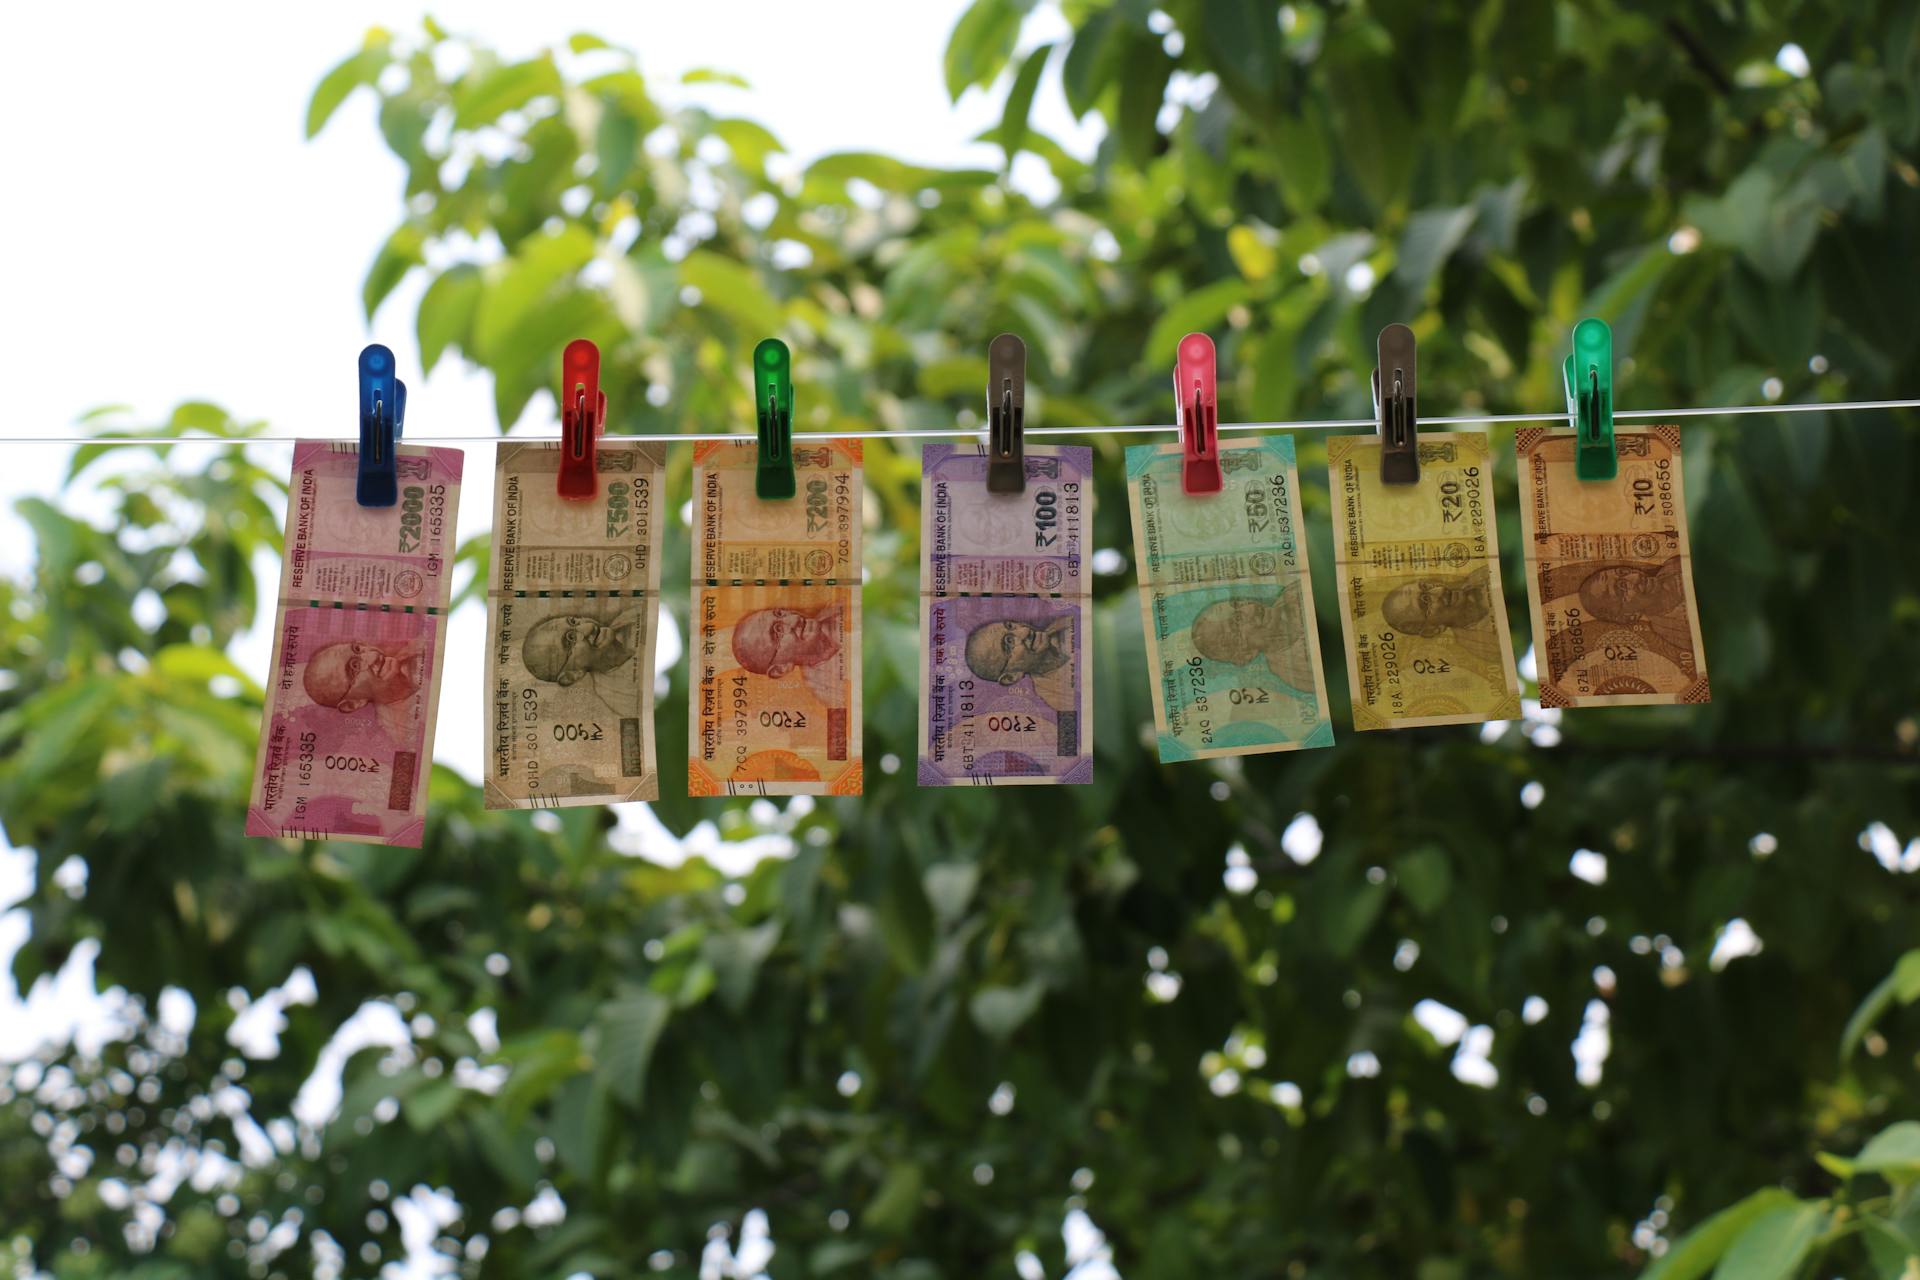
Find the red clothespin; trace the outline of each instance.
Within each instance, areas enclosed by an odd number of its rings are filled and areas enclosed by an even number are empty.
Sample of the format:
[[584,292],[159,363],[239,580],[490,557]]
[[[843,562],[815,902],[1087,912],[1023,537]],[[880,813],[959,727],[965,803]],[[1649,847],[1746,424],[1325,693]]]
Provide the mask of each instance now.
[[568,344],[563,355],[562,419],[563,423],[562,452],[556,488],[561,496],[573,499],[590,499],[597,494],[596,445],[605,420],[606,396],[600,389],[600,353],[591,340],[577,339]]
[[1217,419],[1216,363],[1214,343],[1204,333],[1190,333],[1178,344],[1175,377],[1176,419],[1181,431],[1183,451],[1183,491],[1190,495],[1218,493],[1224,488],[1217,443]]

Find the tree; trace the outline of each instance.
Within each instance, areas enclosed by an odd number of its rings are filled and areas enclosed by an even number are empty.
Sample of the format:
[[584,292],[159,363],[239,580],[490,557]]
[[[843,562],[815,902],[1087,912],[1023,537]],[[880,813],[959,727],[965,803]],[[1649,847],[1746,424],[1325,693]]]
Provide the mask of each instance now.
[[[0,1097],[0,1202],[30,1265],[65,1275],[366,1272],[399,1249],[398,1198],[426,1186],[460,1207],[428,1231],[451,1264],[491,1274],[694,1274],[710,1228],[768,1215],[775,1277],[1004,1275],[1016,1250],[1063,1275],[1062,1213],[1084,1208],[1127,1277],[1609,1275],[1792,1275],[1803,1259],[1895,1277],[1919,1249],[1909,1199],[1913,1115],[1914,887],[1920,616],[1903,515],[1916,477],[1910,416],[1839,414],[1690,422],[1684,462],[1714,702],[1361,737],[1296,757],[1162,767],[1139,731],[1150,720],[1116,441],[1101,438],[1096,545],[1119,553],[1096,583],[1097,782],[1063,792],[931,793],[913,786],[917,451],[868,451],[867,796],[808,807],[680,798],[684,669],[660,708],[663,823],[779,850],[742,875],[630,858],[609,813],[487,814],[470,784],[437,772],[423,851],[271,843],[239,836],[260,695],[222,654],[260,599],[249,557],[274,543],[274,474],[235,448],[204,469],[157,446],[104,528],[30,501],[40,557],[33,580],[1,584],[0,805],[10,838],[40,853],[23,985],[87,944],[136,1009],[126,1042],[49,1054]],[[1164,421],[1173,342],[1194,328],[1218,339],[1226,419],[1366,416],[1374,334],[1393,319],[1418,331],[1425,412],[1554,407],[1567,333],[1587,313],[1614,325],[1621,406],[1866,398],[1920,387],[1910,290],[1920,203],[1920,53],[1912,4],[1688,8],[1671,18],[1630,5],[1067,3],[1071,38],[1021,54],[1021,0],[976,0],[953,32],[947,85],[1004,94],[1000,171],[941,171],[862,154],[794,166],[762,125],[670,103],[624,51],[585,35],[519,63],[438,29],[371,36],[315,90],[309,133],[363,88],[408,172],[403,217],[367,273],[368,314],[410,270],[432,276],[416,317],[425,363],[457,356],[492,372],[503,426],[550,386],[567,339],[600,343],[615,432],[747,426],[746,352],[769,332],[795,344],[798,430],[974,423],[991,334],[1026,335],[1033,423]],[[411,1019],[411,1046],[355,1056],[337,1116],[317,1132],[286,1119],[329,1034],[369,999]],[[269,1060],[236,1053],[229,991],[259,995],[300,969],[312,978]],[[1339,653],[1322,445],[1299,437],[1324,652]],[[1047,64],[1107,135],[1089,164],[1030,127],[1028,111]],[[1512,463],[1499,434],[1501,543],[1516,643],[1526,646]],[[186,404],[175,427],[246,435],[218,410]],[[186,1167],[202,1176],[143,1202],[130,1187]],[[168,987],[193,997],[190,1032],[159,1016]],[[673,531],[663,581],[684,581],[685,530]],[[1009,182],[1025,154],[1058,184]]]

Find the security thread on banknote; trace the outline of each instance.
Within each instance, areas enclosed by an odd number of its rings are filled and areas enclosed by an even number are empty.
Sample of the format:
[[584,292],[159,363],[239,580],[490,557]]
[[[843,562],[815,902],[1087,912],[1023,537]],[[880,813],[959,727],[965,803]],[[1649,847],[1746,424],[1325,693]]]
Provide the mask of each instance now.
[[270,676],[245,829],[248,835],[345,840],[415,847],[423,841],[425,800],[442,668],[462,455],[455,449],[402,446],[395,455],[400,500],[392,507],[361,507],[355,499],[358,447],[336,442],[300,441],[295,446]]
[[493,540],[488,593],[488,658],[485,717],[488,746],[484,802],[491,809],[593,805],[659,798],[653,720],[661,542],[660,499],[664,453],[657,444],[603,438],[596,453],[596,492],[589,498],[566,498],[558,492],[561,444],[506,444],[497,447]]
[[695,446],[693,592],[690,632],[689,795],[859,795],[863,787],[860,651],[860,587],[862,455],[858,441],[795,441],[796,496],[765,501],[754,493],[755,442],[713,442]]
[[1524,550],[1529,604],[1543,707],[1704,703],[1710,692],[1695,593],[1682,478],[1680,431],[1671,425],[1615,432],[1618,474],[1608,481],[1582,481],[1575,468],[1575,436],[1571,431],[1524,428],[1516,436],[1521,492],[1528,525]]
[[1177,444],[1130,446],[1126,458],[1140,594],[1160,759],[1167,762],[1328,746],[1333,743],[1301,520],[1294,443],[1287,435],[1224,442],[1218,451],[1225,484],[1219,494],[1187,495],[1181,483],[1183,448]]
[[1381,479],[1378,436],[1340,436],[1328,440],[1336,574],[1356,730],[1481,722],[1518,717],[1521,701],[1500,581],[1487,436],[1476,432],[1421,432],[1418,438],[1419,480],[1413,484],[1385,484]]
[[1092,515],[1091,448],[1084,446],[1025,446],[1025,488],[1019,493],[992,493],[986,487],[988,457],[980,445],[927,444],[923,450],[923,521],[921,551],[921,657],[918,781],[925,786],[1079,784],[1092,780],[1091,615],[1085,545]]

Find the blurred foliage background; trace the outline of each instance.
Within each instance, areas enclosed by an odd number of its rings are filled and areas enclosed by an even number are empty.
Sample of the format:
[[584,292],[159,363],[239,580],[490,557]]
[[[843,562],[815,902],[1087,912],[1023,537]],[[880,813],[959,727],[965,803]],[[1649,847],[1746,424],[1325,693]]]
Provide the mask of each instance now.
[[[31,499],[37,571],[0,589],[0,815],[40,867],[15,973],[23,988],[90,941],[100,980],[133,996],[125,1037],[92,1054],[62,1047],[0,1079],[0,1253],[20,1275],[372,1275],[407,1251],[464,1275],[1064,1276],[1063,1218],[1084,1213],[1125,1277],[1799,1276],[1920,1274],[1920,1171],[1916,927],[1920,578],[1908,514],[1919,474],[1911,413],[1688,420],[1685,473],[1714,701],[1702,707],[1539,714],[1502,726],[1342,737],[1329,751],[1161,768],[1155,757],[1117,440],[1100,437],[1097,782],[1064,791],[931,792],[914,787],[918,447],[868,449],[866,797],[809,806],[683,799],[685,667],[659,707],[666,826],[706,821],[770,854],[745,875],[629,857],[609,812],[487,814],[473,785],[439,771],[423,851],[241,839],[262,692],[224,654],[274,589],[251,566],[279,543],[280,462],[271,450],[150,454],[110,477],[116,517],[96,524]],[[425,362],[462,359],[491,370],[503,429],[553,386],[566,340],[601,344],[613,432],[749,429],[750,347],[772,333],[796,348],[797,430],[976,425],[990,336],[1011,329],[1029,342],[1030,424],[1167,422],[1173,342],[1199,328],[1219,342],[1223,419],[1364,416],[1378,328],[1403,319],[1419,333],[1424,411],[1537,411],[1560,404],[1559,359],[1583,314],[1614,325],[1621,407],[1906,396],[1919,389],[1920,4],[1488,2],[1062,1],[1072,37],[1020,52],[1027,0],[976,0],[935,72],[1004,99],[1000,169],[942,171],[859,153],[793,166],[766,125],[678,104],[630,52],[578,34],[523,62],[437,28],[371,34],[314,91],[309,134],[351,93],[378,94],[380,128],[409,175],[363,285],[368,314],[409,271],[432,277],[415,317]],[[292,1104],[336,1028],[370,1000],[406,1019],[408,1043],[355,1054],[330,1123],[296,1122]],[[1321,442],[1298,438],[1332,705],[1346,711]],[[1084,163],[1027,123],[1046,65],[1106,138]],[[1501,536],[1515,643],[1527,647],[1509,434],[1497,431]],[[278,990],[279,1055],[247,1060],[228,1039],[239,1010]],[[191,401],[157,429],[241,436],[263,429]],[[685,581],[686,533],[673,526],[663,581]],[[163,1017],[168,987],[192,995],[190,1030]],[[678,508],[689,453],[671,453]]]

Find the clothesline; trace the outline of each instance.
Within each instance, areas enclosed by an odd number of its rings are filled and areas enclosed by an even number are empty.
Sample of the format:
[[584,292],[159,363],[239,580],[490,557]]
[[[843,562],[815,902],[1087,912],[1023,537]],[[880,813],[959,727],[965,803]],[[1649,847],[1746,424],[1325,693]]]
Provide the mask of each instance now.
[[[1675,418],[1754,414],[1782,414],[1920,408],[1920,398],[1855,401],[1692,407],[1614,411],[1615,421],[1662,421]],[[0,437],[0,444],[126,445],[217,443],[227,444],[284,443],[327,437],[308,434],[264,434],[248,436],[176,435],[31,436]],[[983,423],[981,427],[819,432],[794,432],[796,438],[813,437],[838,439],[948,439],[984,436],[989,428]],[[1378,425],[1373,417],[1361,418],[1236,423],[1218,422],[1218,432],[1373,430]],[[524,443],[558,443],[562,437],[558,430],[510,435],[403,435],[403,443],[421,445]],[[1567,412],[1418,417],[1418,427],[1520,423],[1567,423]],[[1028,437],[1178,433],[1174,424],[1104,426],[1029,426],[1023,430]],[[672,433],[630,434],[613,432],[603,439],[665,443],[752,442],[758,438],[754,432],[714,434]]]

